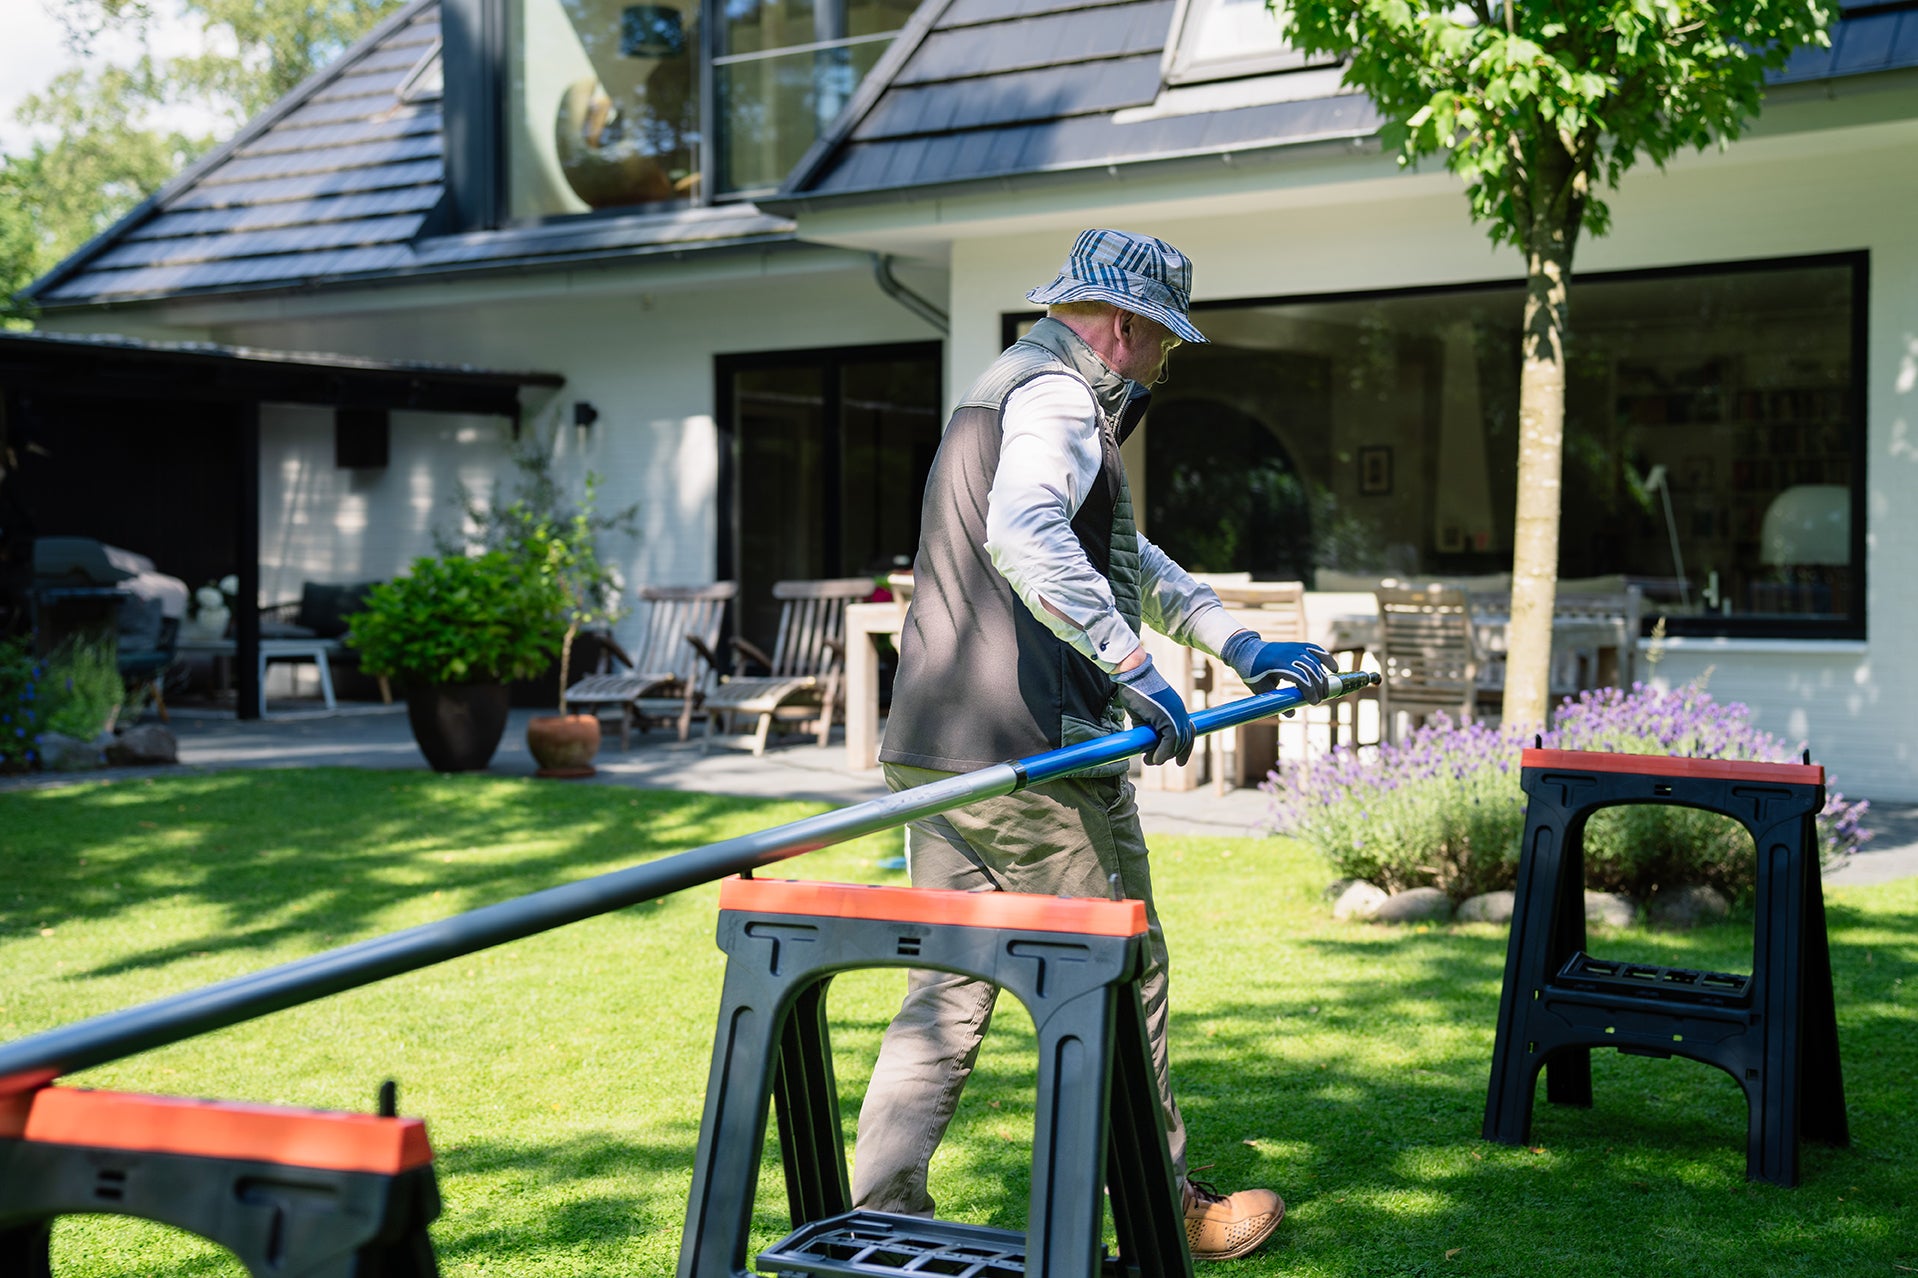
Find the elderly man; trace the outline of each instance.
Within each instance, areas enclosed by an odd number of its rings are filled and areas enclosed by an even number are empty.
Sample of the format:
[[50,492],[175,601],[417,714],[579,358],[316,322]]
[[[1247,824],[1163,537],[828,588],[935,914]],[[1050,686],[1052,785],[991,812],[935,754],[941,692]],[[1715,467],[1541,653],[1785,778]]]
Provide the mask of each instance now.
[[[1121,730],[1125,713],[1160,732],[1148,761],[1186,760],[1195,737],[1185,706],[1140,646],[1141,623],[1224,659],[1257,691],[1292,682],[1314,703],[1329,692],[1331,659],[1313,645],[1269,643],[1235,624],[1213,593],[1137,532],[1120,452],[1177,344],[1206,340],[1188,317],[1191,266],[1163,240],[1111,230],[1089,230],[1079,235],[1057,280],[1028,294],[1048,315],[992,364],[962,400],[947,427],[927,483],[914,581],[882,760],[893,790]],[[1185,1129],[1170,1087],[1166,1047],[1166,949],[1152,898],[1147,851],[1124,763],[915,822],[908,833],[909,870],[915,886],[1106,897],[1112,884],[1147,907],[1150,962],[1141,986],[1154,1064],[1193,1255],[1204,1260],[1242,1257],[1270,1236],[1285,1212],[1279,1195],[1260,1188],[1224,1195],[1186,1176]],[[903,1006],[887,1031],[860,1118],[852,1171],[857,1206],[930,1216],[927,1168],[974,1063],[998,990],[987,983],[915,969]]]

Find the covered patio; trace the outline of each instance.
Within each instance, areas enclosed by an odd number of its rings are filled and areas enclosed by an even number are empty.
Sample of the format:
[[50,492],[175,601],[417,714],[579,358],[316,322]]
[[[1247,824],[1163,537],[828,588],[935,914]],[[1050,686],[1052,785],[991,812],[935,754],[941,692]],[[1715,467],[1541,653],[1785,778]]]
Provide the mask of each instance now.
[[549,394],[566,380],[556,373],[289,352],[195,342],[154,342],[119,336],[0,332],[0,631],[22,630],[28,623],[34,539],[49,536],[88,537],[146,555],[163,572],[195,585],[231,574],[238,580],[230,638],[239,718],[255,719],[264,712],[261,670],[261,406],[287,404],[331,409],[337,466],[384,467],[390,414],[396,410],[503,417],[518,431],[526,391]]

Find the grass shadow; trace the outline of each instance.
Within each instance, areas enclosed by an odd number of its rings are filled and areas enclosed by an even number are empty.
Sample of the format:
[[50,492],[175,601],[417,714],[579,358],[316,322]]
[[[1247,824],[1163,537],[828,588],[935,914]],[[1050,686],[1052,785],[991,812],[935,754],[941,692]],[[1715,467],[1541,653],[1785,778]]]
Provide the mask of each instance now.
[[232,950],[316,949],[389,928],[449,915],[799,817],[817,806],[666,792],[622,791],[623,803],[586,789],[465,776],[317,769],[230,773],[0,794],[0,827],[8,831],[0,864],[0,933],[110,921],[160,900],[176,900],[200,922],[191,937],[122,952],[110,961],[73,970],[68,979],[112,975]]

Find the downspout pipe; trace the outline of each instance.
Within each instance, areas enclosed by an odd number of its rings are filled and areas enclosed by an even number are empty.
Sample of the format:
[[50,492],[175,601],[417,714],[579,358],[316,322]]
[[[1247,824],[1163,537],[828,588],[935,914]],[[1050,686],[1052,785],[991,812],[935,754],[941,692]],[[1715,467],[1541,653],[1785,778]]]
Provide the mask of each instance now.
[[910,289],[897,279],[892,270],[893,258],[874,251],[870,255],[876,281],[883,292],[937,330],[943,336],[949,333],[950,323],[948,314],[929,300]]

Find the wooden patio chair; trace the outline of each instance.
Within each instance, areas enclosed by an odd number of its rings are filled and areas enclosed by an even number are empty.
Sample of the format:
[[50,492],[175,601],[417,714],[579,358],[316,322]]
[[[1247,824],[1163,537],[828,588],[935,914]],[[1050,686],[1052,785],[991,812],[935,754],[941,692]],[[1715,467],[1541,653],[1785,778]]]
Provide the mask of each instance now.
[[[1213,578],[1213,589],[1239,627],[1253,629],[1266,641],[1305,642],[1306,636],[1302,582],[1224,582]],[[1278,762],[1278,734],[1284,730],[1280,720],[1268,720],[1232,729],[1233,765],[1230,783],[1237,788],[1256,783]],[[1218,657],[1205,657],[1207,705],[1217,705],[1249,696],[1250,690],[1233,669]],[[1216,794],[1223,795],[1227,789],[1226,732],[1220,731],[1206,738],[1207,766]]]
[[626,668],[621,672],[605,668],[575,683],[565,694],[566,703],[599,716],[618,714],[621,749],[629,748],[631,728],[637,725],[643,733],[654,722],[676,722],[680,741],[689,739],[691,721],[712,686],[719,664],[716,654],[726,606],[737,594],[737,584],[729,581],[694,587],[645,587],[637,595],[646,606],[640,638],[630,653],[608,639],[602,640],[610,657],[601,667],[617,662]]
[[[1613,590],[1561,589],[1556,593],[1553,620],[1553,640],[1548,677],[1548,695],[1553,706],[1588,689],[1610,686],[1629,688],[1636,676],[1636,652],[1643,607],[1641,589],[1634,585]],[[1503,694],[1511,601],[1509,593],[1469,594],[1473,614],[1480,619],[1480,705],[1495,704]]]
[[1634,585],[1615,591],[1585,591],[1561,589],[1555,600],[1554,629],[1563,633],[1568,642],[1554,645],[1551,683],[1554,699],[1609,685],[1629,689],[1636,677],[1636,652],[1643,608],[1641,588]]
[[1443,711],[1466,723],[1474,719],[1482,657],[1475,634],[1469,600],[1464,590],[1443,587],[1409,588],[1382,587],[1376,591],[1380,614],[1380,705],[1382,737],[1389,742],[1399,740],[1398,716],[1404,714],[1413,728],[1434,713]]
[[708,747],[722,720],[752,716],[756,721],[753,756],[762,756],[775,722],[793,724],[796,730],[815,733],[819,745],[827,746],[835,712],[843,713],[844,613],[847,604],[864,601],[874,590],[871,578],[775,582],[773,596],[783,602],[774,649],[770,655],[744,638],[734,637],[734,652],[766,669],[765,676],[725,676],[705,699]]

